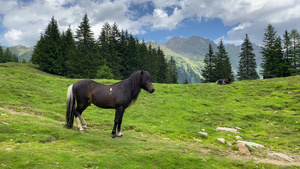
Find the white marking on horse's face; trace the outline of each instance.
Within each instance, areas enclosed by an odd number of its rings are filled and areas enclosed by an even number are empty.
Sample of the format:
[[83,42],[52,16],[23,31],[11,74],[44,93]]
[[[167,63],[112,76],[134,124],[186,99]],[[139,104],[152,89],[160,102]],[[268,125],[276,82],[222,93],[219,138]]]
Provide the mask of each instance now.
[[110,91],[112,91],[112,88],[110,88]]

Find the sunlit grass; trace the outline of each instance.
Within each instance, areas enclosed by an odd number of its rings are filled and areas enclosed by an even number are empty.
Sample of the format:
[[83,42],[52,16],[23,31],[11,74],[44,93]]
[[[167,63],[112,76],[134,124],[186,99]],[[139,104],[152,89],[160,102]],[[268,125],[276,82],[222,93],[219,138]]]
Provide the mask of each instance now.
[[[262,80],[236,82],[230,85],[222,86],[213,83],[203,84],[174,85],[166,84],[154,84],[156,91],[152,94],[142,91],[137,101],[126,110],[123,120],[122,127],[124,138],[120,139],[111,139],[111,133],[114,116],[114,109],[100,109],[93,105],[87,108],[83,115],[88,124],[89,129],[84,133],[78,132],[75,127],[71,129],[64,128],[65,120],[66,92],[69,85],[78,81],[80,79],[69,79],[44,73],[37,70],[33,65],[9,63],[3,65],[8,67],[0,67],[0,167],[7,168],[257,168],[287,168],[287,166],[279,166],[256,162],[252,159],[246,158],[237,151],[235,136],[239,134],[244,140],[263,144],[265,148],[258,150],[253,150],[252,157],[265,158],[268,151],[282,152],[292,156],[299,157],[300,128],[299,124],[300,76],[293,77]],[[215,127],[241,127],[240,133],[217,132]],[[223,138],[234,146],[218,143],[216,138]],[[95,80],[101,83],[109,84],[118,82],[114,80]],[[204,131],[208,133],[208,137],[201,136],[198,131]]]

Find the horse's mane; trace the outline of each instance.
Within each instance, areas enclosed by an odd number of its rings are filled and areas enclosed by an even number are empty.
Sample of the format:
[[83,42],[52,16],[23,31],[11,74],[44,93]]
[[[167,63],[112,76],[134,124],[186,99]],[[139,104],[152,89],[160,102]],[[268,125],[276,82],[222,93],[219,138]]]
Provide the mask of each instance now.
[[133,98],[132,98],[133,100],[131,101],[135,102],[140,92],[141,88],[140,89],[141,77],[141,71],[137,71],[135,72],[132,74],[131,74],[129,78],[128,78],[131,83],[131,89]]

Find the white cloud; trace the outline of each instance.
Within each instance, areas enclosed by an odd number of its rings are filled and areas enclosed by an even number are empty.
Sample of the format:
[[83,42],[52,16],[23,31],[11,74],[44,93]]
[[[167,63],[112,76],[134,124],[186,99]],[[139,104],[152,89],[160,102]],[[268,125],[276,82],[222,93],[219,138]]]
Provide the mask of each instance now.
[[[283,0],[279,1],[267,0],[235,0],[217,1],[205,0],[201,1],[197,0],[170,0],[166,1],[156,0],[100,0],[34,0],[30,1],[12,0],[0,0],[0,25],[6,32],[2,33],[0,44],[10,46],[20,44],[28,46],[34,45],[40,36],[41,31],[44,31],[52,16],[58,21],[61,31],[66,30],[70,25],[72,30],[75,31],[85,13],[87,12],[95,37],[99,36],[102,26],[106,22],[112,23],[116,22],[120,29],[128,30],[134,34],[145,34],[149,31],[166,30],[174,30],[182,25],[184,20],[194,18],[196,22],[200,22],[211,19],[218,18],[227,26],[232,27],[227,33],[219,36],[225,36],[224,41],[238,43],[242,40],[247,32],[251,41],[257,43],[261,43],[263,34],[268,24],[272,23],[280,36],[285,29],[296,29],[300,30],[299,19],[300,21],[300,0]],[[136,10],[131,9],[132,5],[141,5],[141,8]],[[148,10],[141,16],[139,10]]]
[[12,29],[8,31],[4,36],[4,38],[8,39],[12,39],[10,40],[14,41],[18,40],[22,38],[22,34],[23,34],[21,30]]

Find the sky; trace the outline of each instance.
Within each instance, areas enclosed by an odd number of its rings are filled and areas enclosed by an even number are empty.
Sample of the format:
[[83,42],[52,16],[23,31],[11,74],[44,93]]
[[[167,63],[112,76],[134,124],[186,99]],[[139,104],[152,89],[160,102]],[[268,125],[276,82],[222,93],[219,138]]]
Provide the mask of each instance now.
[[259,45],[263,43],[263,37],[268,24],[272,24],[276,31],[278,36],[282,36],[285,30],[291,31],[293,29],[300,31],[300,0],[192,0],[86,0],[0,0],[0,45],[8,47],[17,45],[21,45],[29,47],[35,45],[53,17],[58,23],[60,31],[66,31],[69,26],[74,33],[82,20],[84,15],[87,14],[95,37],[97,39],[105,22],[117,24],[120,30],[126,30],[131,33],[140,40],[151,40],[163,44],[173,37],[187,38],[193,36],[200,36],[218,43],[222,39],[225,44],[231,44],[240,45],[244,40],[246,34],[248,34],[250,41]]

